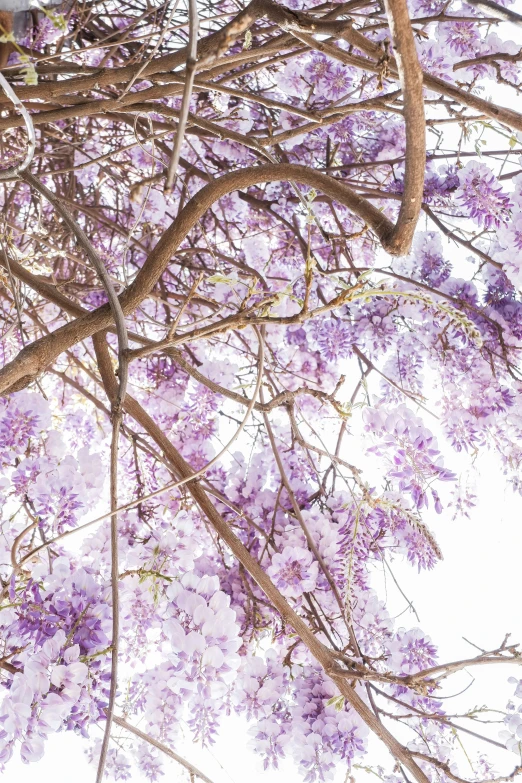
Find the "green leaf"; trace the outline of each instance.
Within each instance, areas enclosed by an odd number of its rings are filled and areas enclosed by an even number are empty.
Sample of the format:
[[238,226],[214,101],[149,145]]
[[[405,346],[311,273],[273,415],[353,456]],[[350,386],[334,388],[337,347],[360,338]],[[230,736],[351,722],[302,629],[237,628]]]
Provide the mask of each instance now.
[[341,711],[343,709],[345,701],[345,697],[342,695],[338,695],[329,699],[326,703],[327,706],[333,706],[337,711]]
[[237,283],[237,279],[227,277],[224,275],[218,273],[211,276],[206,279],[206,282],[212,284],[222,284],[233,285]]

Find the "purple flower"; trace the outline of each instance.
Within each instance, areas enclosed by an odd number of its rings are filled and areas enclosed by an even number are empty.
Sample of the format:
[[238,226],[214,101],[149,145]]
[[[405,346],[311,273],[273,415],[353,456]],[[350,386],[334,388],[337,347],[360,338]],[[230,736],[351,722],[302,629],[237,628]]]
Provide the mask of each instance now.
[[10,462],[19,454],[25,451],[29,438],[39,435],[41,431],[49,427],[51,419],[48,403],[39,395],[24,391],[13,395],[0,407],[0,458],[5,452],[4,460]]
[[352,352],[352,344],[353,340],[352,331],[350,325],[337,318],[331,317],[313,325],[313,333],[318,347],[322,357],[330,362],[349,357]]
[[22,760],[26,763],[39,761],[44,756],[44,744],[41,738],[33,735],[22,743],[20,752]]
[[509,197],[503,191],[492,171],[485,165],[476,161],[471,161],[459,171],[458,176],[460,184],[456,194],[457,198],[466,209],[471,218],[488,230],[492,227],[498,227],[509,220],[511,210],[513,206]]
[[308,550],[295,546],[286,546],[281,554],[274,554],[271,565],[267,570],[268,575],[272,578],[277,588],[287,597],[300,598],[304,592],[309,592],[315,590],[318,574],[318,564],[313,559],[312,555]]
[[147,744],[141,743],[139,746],[136,754],[138,767],[140,771],[150,783],[156,783],[159,779],[159,777],[164,775],[163,768],[163,763],[159,753],[154,748]]
[[448,17],[448,22],[440,26],[439,31],[439,35],[442,43],[450,48],[451,51],[461,57],[469,57],[476,56],[480,42],[479,28],[473,22],[461,21],[450,22]]
[[451,270],[451,264],[443,257],[441,236],[435,232],[418,232],[415,238],[414,245],[414,252],[420,264],[419,277],[434,287],[439,287],[450,276]]
[[420,629],[416,628],[411,630],[399,629],[394,638],[389,644],[390,657],[389,661],[394,671],[407,675],[412,674],[434,665],[436,661],[436,655],[437,651],[430,638],[423,633]]
[[51,683],[60,690],[65,695],[71,699],[77,700],[81,686],[84,682],[88,673],[88,667],[83,663],[79,661],[68,665],[59,665],[54,668],[51,677]]

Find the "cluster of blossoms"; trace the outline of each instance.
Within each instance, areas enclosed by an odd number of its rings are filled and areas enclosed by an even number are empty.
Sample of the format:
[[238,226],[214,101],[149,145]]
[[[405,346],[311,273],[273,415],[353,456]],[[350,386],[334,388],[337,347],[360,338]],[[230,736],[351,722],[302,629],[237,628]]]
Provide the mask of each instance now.
[[162,629],[164,638],[163,647],[167,653],[165,662],[158,668],[137,678],[135,686],[141,693],[137,702],[144,711],[152,733],[159,729],[163,736],[175,735],[184,711],[188,708],[190,715],[187,721],[196,739],[211,743],[215,734],[219,715],[225,708],[224,698],[230,685],[235,679],[241,660],[237,652],[242,645],[235,613],[230,607],[230,598],[219,589],[218,576],[200,578],[187,572],[179,582],[172,582],[166,590],[168,602],[165,621]]
[[[501,226],[497,234],[494,258],[501,263],[504,272],[512,286],[518,288],[522,280],[522,180],[520,175],[513,179],[514,189],[511,195],[514,203],[511,213],[510,220]],[[513,299],[513,293],[509,298]]]
[[75,457],[68,452],[63,438],[56,429],[51,429],[51,412],[48,404],[38,394],[24,392],[5,401],[0,411],[0,458],[2,466],[2,486],[5,499],[16,500],[30,507],[40,530],[61,533],[66,528],[76,525],[78,518],[90,510],[97,503],[104,480],[102,463],[99,455],[91,453],[87,444],[78,450]]
[[[241,710],[253,711],[261,716],[249,730],[252,748],[261,758],[263,769],[277,768],[280,759],[291,755],[307,783],[331,778],[337,763],[351,763],[365,752],[368,730],[354,711],[346,708],[335,697],[335,690],[316,668],[298,666],[292,679],[285,677],[283,668],[274,661],[273,657],[269,657],[265,663],[262,659],[255,659],[255,664],[248,667],[247,687],[240,694],[244,700]],[[287,699],[291,704],[289,716],[285,703]]]
[[281,554],[277,553],[273,555],[270,566],[267,572],[276,586],[283,595],[294,598],[300,598],[304,592],[312,592],[317,585],[318,563],[314,561],[310,551],[300,547],[285,546]]
[[[80,646],[74,645],[63,651],[66,638],[64,632],[58,632],[53,638],[44,643],[40,651],[32,656],[24,668],[24,672],[14,675],[8,695],[4,697],[1,708],[2,714],[2,743],[1,756],[2,762],[8,761],[12,754],[16,741],[20,741],[20,753],[23,760],[27,762],[40,760],[44,753],[44,739],[66,720],[71,723],[75,722],[76,715],[81,716],[81,698],[86,689],[87,665],[77,660]],[[64,661],[61,665],[58,660]]]
[[43,564],[36,567],[23,593],[10,589],[11,606],[0,613],[3,645],[15,672],[9,684],[0,708],[1,739],[0,744],[2,761],[8,761],[18,743],[24,761],[38,761],[44,753],[44,743],[49,734],[61,728],[77,731],[87,737],[90,723],[100,719],[107,704],[108,674],[104,660],[110,641],[111,624],[107,585],[100,585],[86,569],[71,568],[71,563],[64,557],[54,559],[52,573],[45,573]]
[[464,208],[467,216],[476,221],[478,225],[482,226],[486,229],[493,227],[498,228],[509,221],[512,205],[509,197],[504,191],[491,170],[485,165],[472,160],[458,172],[459,186],[456,192],[457,200]]
[[390,465],[387,474],[391,480],[395,479],[396,489],[402,494],[410,494],[414,506],[418,509],[428,505],[428,488],[432,496],[437,513],[442,513],[442,506],[437,491],[429,486],[436,479],[442,481],[454,481],[455,475],[444,466],[441,453],[438,448],[437,440],[427,428],[421,418],[414,415],[406,405],[400,405],[392,411],[383,407],[376,409],[367,408],[364,415],[367,431],[379,438],[378,444],[370,448],[369,452],[386,458]]
[[[507,706],[507,713],[504,720],[505,728],[500,734],[500,738],[504,741],[508,749],[518,755],[520,754],[522,743],[522,703],[516,704],[511,700]],[[514,677],[510,677],[509,681],[516,686],[514,693],[514,697],[519,703],[522,698],[522,682]]]

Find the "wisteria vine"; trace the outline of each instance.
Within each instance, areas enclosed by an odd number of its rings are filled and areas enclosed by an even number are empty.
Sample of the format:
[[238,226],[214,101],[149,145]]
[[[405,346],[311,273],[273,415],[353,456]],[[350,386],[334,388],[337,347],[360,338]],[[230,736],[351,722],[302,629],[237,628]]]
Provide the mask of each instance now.
[[[513,490],[522,495],[522,114],[516,111],[522,89],[522,17],[503,0],[412,0],[156,2],[71,0],[15,14],[1,12],[0,217],[1,368],[0,373],[0,768],[7,770],[13,753],[30,763],[41,760],[51,733],[81,734],[98,779],[160,781],[169,758],[206,783],[210,778],[175,752],[182,735],[210,747],[232,713],[246,721],[253,751],[267,772],[289,757],[306,783],[332,780],[336,771],[370,767],[369,738],[375,734],[390,754],[389,768],[375,771],[387,783],[458,783],[514,780],[522,771],[522,680],[512,675],[513,696],[492,732],[481,719],[486,707],[455,716],[443,690],[447,677],[475,666],[522,663],[520,647],[507,636],[497,647],[446,663],[410,614],[395,619],[374,575],[403,560],[418,571],[435,568],[443,555],[425,512],[455,518],[469,515],[477,497],[450,460],[490,449]],[[458,753],[469,735],[484,749],[465,768]],[[487,758],[488,747],[504,751],[505,769]]]

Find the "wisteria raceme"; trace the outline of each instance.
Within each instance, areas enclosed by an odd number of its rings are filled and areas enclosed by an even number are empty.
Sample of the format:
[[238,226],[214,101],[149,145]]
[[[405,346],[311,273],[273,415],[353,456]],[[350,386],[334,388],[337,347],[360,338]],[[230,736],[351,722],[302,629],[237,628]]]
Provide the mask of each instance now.
[[[480,633],[489,646],[448,662],[440,652],[450,642],[428,636],[396,574],[437,570],[444,554],[438,542],[443,524],[464,526],[474,537],[475,461],[487,451],[516,495],[522,495],[522,213],[521,16],[507,1],[391,0],[385,3],[280,1],[168,3],[72,1],[2,18],[1,199],[0,542],[0,770],[8,777],[15,757],[36,765],[48,750],[51,734],[82,736],[94,780],[166,781],[177,758],[195,780],[202,773],[174,754],[185,738],[209,748],[239,720],[260,767],[269,776],[291,764],[306,783],[373,775],[388,783],[477,783],[484,780],[512,781],[521,773],[522,685],[513,674],[514,696],[503,711],[457,677],[474,665],[521,663],[517,641],[490,639],[487,615]],[[376,740],[390,753],[388,767],[372,756]],[[394,594],[407,602],[405,612],[395,612]],[[492,672],[504,684],[503,666]]]
[[502,224],[507,222],[510,216],[511,203],[508,195],[503,192],[500,185],[488,167],[475,161],[471,161],[464,166],[458,174],[460,186],[457,191],[457,199],[466,209],[470,217],[487,229],[493,226],[498,227]]

